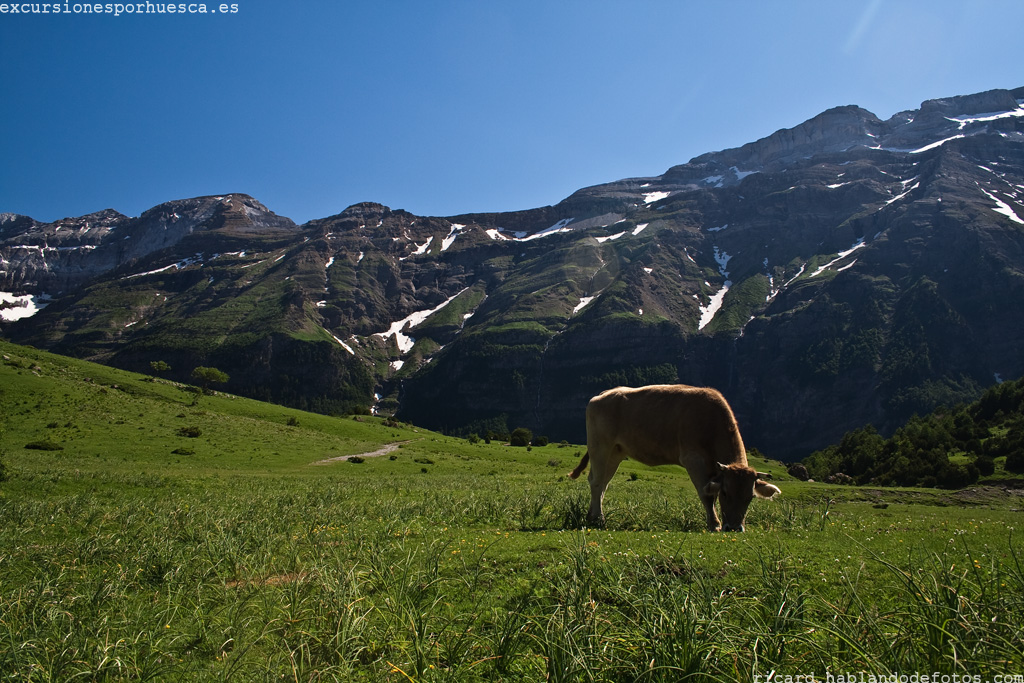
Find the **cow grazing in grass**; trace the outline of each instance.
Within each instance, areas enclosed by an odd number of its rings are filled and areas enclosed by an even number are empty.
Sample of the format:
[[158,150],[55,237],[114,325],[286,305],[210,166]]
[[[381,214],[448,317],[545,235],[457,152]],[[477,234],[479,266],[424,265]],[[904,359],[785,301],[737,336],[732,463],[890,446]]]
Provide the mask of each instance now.
[[[778,488],[759,479],[764,476],[748,466],[744,446],[735,417],[723,396],[713,389],[678,385],[654,385],[638,388],[620,387],[606,391],[591,399],[587,407],[587,451],[576,468],[567,476],[576,479],[591,462],[589,477],[591,492],[588,522],[597,525],[603,524],[603,496],[621,461],[630,458],[651,466],[677,463],[687,470],[706,509],[708,530],[743,530],[746,511],[753,497],[770,498],[781,492]],[[715,508],[715,498],[719,499],[724,524],[720,524]]]

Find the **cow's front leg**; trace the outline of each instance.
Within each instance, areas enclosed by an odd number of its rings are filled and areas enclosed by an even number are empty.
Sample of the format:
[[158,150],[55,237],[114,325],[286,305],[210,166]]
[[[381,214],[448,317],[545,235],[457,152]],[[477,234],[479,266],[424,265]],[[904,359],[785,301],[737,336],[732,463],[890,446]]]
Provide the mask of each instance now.
[[707,518],[707,527],[709,532],[716,532],[720,530],[721,525],[715,509],[715,502],[718,495],[711,495],[699,490],[699,496],[706,510]]
[[713,480],[712,476],[702,471],[695,471],[691,469],[688,470],[699,497],[705,508],[707,520],[707,527],[709,531],[716,532],[720,530],[721,524],[715,510],[715,503],[719,493],[719,486]]

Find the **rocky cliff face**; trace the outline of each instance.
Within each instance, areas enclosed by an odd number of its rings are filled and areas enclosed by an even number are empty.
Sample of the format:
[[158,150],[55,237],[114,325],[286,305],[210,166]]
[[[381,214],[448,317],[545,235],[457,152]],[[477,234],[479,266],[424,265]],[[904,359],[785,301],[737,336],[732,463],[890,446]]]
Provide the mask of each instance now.
[[41,224],[28,217],[11,214],[0,215],[0,290],[57,294],[72,290],[90,278],[109,271],[116,265],[116,261],[107,256],[108,250],[95,251],[106,241],[113,242],[111,235],[131,219],[111,209],[80,217],[66,219],[49,224]]
[[216,233],[243,241],[253,235],[295,235],[296,227],[290,219],[277,216],[251,197],[243,194],[172,201],[150,209],[137,218],[130,218],[110,209],[75,218],[67,218],[51,223],[40,223],[28,217],[11,214],[0,214],[0,290],[56,296],[76,290],[88,281],[160,250],[174,247],[187,237],[197,232]]
[[588,397],[613,385],[679,382],[716,386],[733,402],[748,444],[776,457],[797,458],[870,421],[883,432],[936,405],[971,399],[990,383],[1024,372],[1024,89],[934,100],[884,121],[857,106],[840,107],[743,147],[702,155],[659,176],[627,179],[582,189],[557,205],[509,213],[426,218],[368,202],[298,227],[242,194],[161,204],[136,219],[109,212],[43,225],[23,217],[0,216],[0,277],[11,294],[62,294],[36,316],[4,324],[4,335],[146,372],[150,360],[167,360],[182,379],[197,364],[216,365],[233,376],[228,390],[327,412],[368,407],[437,429],[468,433],[525,426],[556,439],[583,440],[583,411]]

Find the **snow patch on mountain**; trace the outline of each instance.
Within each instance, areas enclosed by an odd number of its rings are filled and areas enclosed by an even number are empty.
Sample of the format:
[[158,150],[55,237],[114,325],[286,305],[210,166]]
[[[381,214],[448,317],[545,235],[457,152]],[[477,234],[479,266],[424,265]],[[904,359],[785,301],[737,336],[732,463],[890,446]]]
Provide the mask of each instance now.
[[1016,223],[1024,224],[1024,219],[1018,216],[1009,205],[1001,200],[996,196],[983,188],[982,189],[979,184],[979,189],[997,205],[994,211],[1005,216]]
[[[862,237],[849,249],[841,252],[832,260],[816,269],[809,277],[814,277],[822,273],[836,263],[842,260],[857,250],[866,246],[866,243]],[[853,265],[852,263],[843,268],[837,269],[839,271],[843,270]]]
[[981,114],[952,117],[945,117],[951,121],[959,124],[959,129],[963,130],[969,123],[987,122],[1006,118],[1017,117],[1024,117],[1024,108],[1018,107],[1017,109],[1001,112],[994,112]]
[[353,356],[356,355],[353,349],[346,343],[338,337],[332,333],[327,331],[334,340]]
[[416,340],[403,332],[407,327],[411,330],[445,307],[469,288],[467,287],[432,309],[416,312],[399,321],[393,322],[387,331],[374,334],[384,339],[394,335],[397,345],[402,353],[409,353]]
[[31,317],[37,313],[48,304],[50,297],[44,294],[38,295],[17,295],[6,292],[0,292],[0,320],[10,322]]
[[[416,246],[417,247],[410,256],[413,256],[425,254],[429,248],[433,240],[433,236],[430,236],[424,244]],[[400,257],[400,260],[405,260],[410,257]]]
[[[953,140],[960,139],[966,136],[962,134],[958,134],[953,136],[946,138],[917,149],[909,151],[910,154],[919,154],[941,146]],[[892,150],[895,151],[903,151],[901,150]]]
[[729,277],[728,262],[734,256],[722,251],[717,245],[713,247],[714,251],[714,258],[719,266],[719,271],[722,276],[726,278],[721,289],[710,297],[709,303],[705,306],[698,306],[701,315],[698,325],[698,330],[701,330],[709,324],[723,305],[725,296],[733,284]]
[[670,192],[660,191],[656,191],[654,192],[644,193],[644,203],[649,204],[667,198],[670,194]]
[[597,297],[594,296],[590,296],[581,298],[578,304],[574,308],[571,315],[574,315],[585,307],[590,303]]
[[613,235],[594,238],[600,243],[603,243],[607,241],[617,240],[627,234],[623,231]]
[[129,279],[156,274],[167,271],[173,268],[177,270],[181,270],[190,266],[203,263],[203,253],[196,253],[195,256],[187,258],[172,264],[150,271],[126,276],[121,279]]
[[728,278],[730,273],[726,270],[729,260],[734,256],[720,250],[718,246],[714,246],[714,258],[719,266],[719,271],[723,277]]
[[516,232],[515,235],[519,241],[528,241],[561,233],[571,232],[572,228],[566,227],[576,218],[570,217],[559,221],[550,227],[528,236],[525,232]]
[[736,177],[737,181],[742,181],[745,177],[761,172],[756,170],[750,171],[743,171],[739,170],[736,166],[730,168]]
[[725,296],[733,284],[730,280],[726,280],[723,284],[722,288],[710,298],[709,303],[705,306],[699,306],[701,316],[698,325],[698,330],[701,330],[710,323],[721,308],[723,304]]
[[463,224],[453,223],[449,233],[442,241],[441,251],[443,252],[449,249],[463,229],[467,226]]
[[892,198],[885,203],[882,208],[902,199],[908,195],[911,192],[919,187],[919,183],[915,183],[915,184],[900,194]]

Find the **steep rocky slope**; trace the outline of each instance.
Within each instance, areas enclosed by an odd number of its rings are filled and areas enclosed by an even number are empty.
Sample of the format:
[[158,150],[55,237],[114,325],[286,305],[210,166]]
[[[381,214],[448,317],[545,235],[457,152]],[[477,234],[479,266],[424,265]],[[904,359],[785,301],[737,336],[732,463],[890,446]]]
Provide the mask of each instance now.
[[9,294],[4,318],[15,319],[13,295],[56,297],[41,313],[4,325],[5,336],[135,369],[165,359],[183,378],[195,364],[215,365],[231,374],[230,390],[329,412],[371,406],[433,428],[464,432],[525,426],[553,438],[583,439],[582,411],[589,396],[612,385],[673,381],[717,386],[733,402],[750,445],[776,457],[799,457],[870,421],[883,432],[936,405],[975,398],[986,385],[1024,372],[1024,89],[929,101],[883,121],[859,107],[841,107],[737,149],[705,154],[655,177],[628,179],[583,189],[556,205],[510,213],[425,218],[371,203],[353,206],[338,215],[295,226],[243,194],[171,202],[132,219],[110,211],[47,225],[7,214],[0,219],[0,281]]

